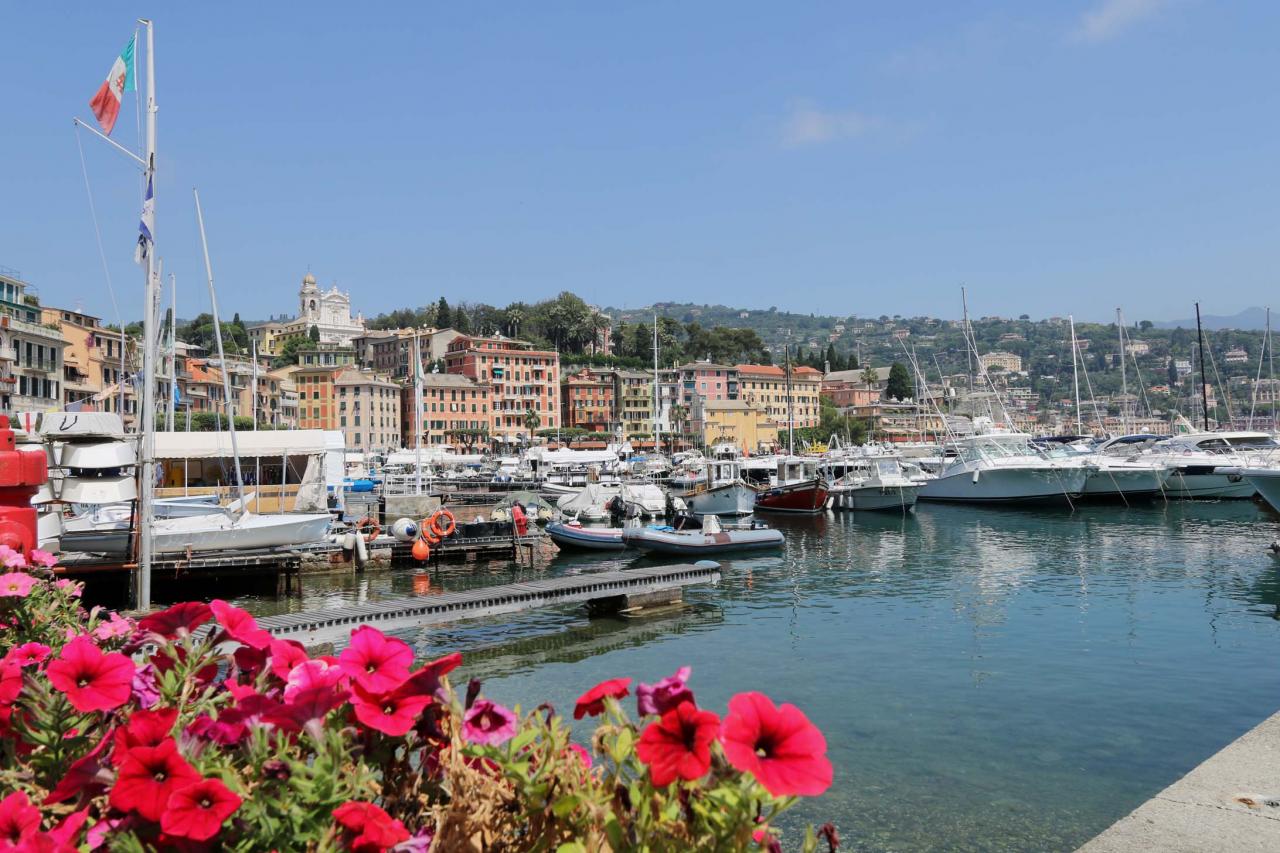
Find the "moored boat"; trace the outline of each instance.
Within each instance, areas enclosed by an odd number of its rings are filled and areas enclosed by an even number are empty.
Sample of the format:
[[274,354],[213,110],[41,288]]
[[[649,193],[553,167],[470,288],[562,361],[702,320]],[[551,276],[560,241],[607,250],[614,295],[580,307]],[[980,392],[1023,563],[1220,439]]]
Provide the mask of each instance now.
[[601,528],[585,527],[576,522],[556,522],[548,522],[544,529],[555,543],[563,548],[600,551],[623,551],[627,546],[623,539],[623,528]]
[[815,514],[825,510],[828,496],[828,483],[817,475],[818,459],[806,459],[794,457],[778,460],[776,477],[772,485],[759,491],[755,498],[754,507],[755,511],[783,512],[801,514]]
[[761,526],[747,528],[723,530],[715,516],[706,516],[700,530],[677,531],[673,528],[652,526],[622,529],[622,539],[626,544],[649,552],[674,555],[711,555],[739,551],[765,549],[781,547],[785,541],[781,531]]

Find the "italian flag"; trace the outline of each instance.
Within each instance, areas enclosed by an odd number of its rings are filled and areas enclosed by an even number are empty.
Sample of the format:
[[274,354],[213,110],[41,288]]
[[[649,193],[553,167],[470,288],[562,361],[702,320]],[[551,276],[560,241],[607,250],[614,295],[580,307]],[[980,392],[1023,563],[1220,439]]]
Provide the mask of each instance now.
[[134,60],[136,35],[129,42],[113,64],[104,82],[89,103],[105,134],[110,135],[116,122],[124,92],[136,90]]

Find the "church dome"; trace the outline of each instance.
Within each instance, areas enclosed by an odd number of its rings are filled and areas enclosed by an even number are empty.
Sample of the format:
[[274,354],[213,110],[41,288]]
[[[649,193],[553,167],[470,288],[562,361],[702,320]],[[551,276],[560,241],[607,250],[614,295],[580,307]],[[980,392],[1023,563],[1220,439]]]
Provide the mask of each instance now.
[[303,283],[304,287],[310,287],[314,288],[316,285],[316,280],[314,276],[309,272],[303,277]]

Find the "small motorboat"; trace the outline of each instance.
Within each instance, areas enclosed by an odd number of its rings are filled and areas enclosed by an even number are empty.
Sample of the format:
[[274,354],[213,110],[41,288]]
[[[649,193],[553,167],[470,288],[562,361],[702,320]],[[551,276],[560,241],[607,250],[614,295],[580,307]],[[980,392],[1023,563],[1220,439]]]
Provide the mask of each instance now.
[[686,556],[691,555],[711,555],[730,552],[781,547],[785,541],[781,531],[760,525],[743,528],[724,530],[715,514],[702,517],[701,530],[680,531],[668,526],[653,526],[622,529],[621,538],[627,545],[656,553]]
[[554,521],[547,524],[545,530],[552,540],[562,548],[601,551],[620,551],[627,547],[623,539],[623,530],[619,528],[585,527],[577,520],[565,522]]

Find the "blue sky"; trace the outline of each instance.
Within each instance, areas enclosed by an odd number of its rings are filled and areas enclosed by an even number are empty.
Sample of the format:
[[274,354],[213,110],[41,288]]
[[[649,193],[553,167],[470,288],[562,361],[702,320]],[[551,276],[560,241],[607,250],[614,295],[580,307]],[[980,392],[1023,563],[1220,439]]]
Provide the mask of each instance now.
[[[190,190],[200,187],[222,308],[254,319],[294,310],[298,281],[309,266],[321,282],[346,288],[366,314],[434,300],[535,301],[569,288],[595,303],[632,306],[670,299],[839,313],[957,316],[962,282],[975,312],[1107,318],[1118,304],[1132,320],[1187,317],[1194,299],[1218,315],[1269,303],[1277,275],[1280,3],[1195,0],[1079,0],[1039,3],[950,1],[929,3],[368,4],[169,4],[157,12],[160,164],[157,198],[159,251],[180,280],[181,316],[208,306]],[[0,264],[20,270],[48,303],[75,304],[114,320],[96,247],[73,125],[132,31],[140,6],[100,1],[70,14],[57,4],[9,4],[1,14],[9,82],[0,152]],[[140,274],[131,262],[139,199],[138,179],[126,160],[87,135],[83,143],[114,284],[125,318],[140,316]],[[114,135],[127,145],[137,141],[131,100]]]

